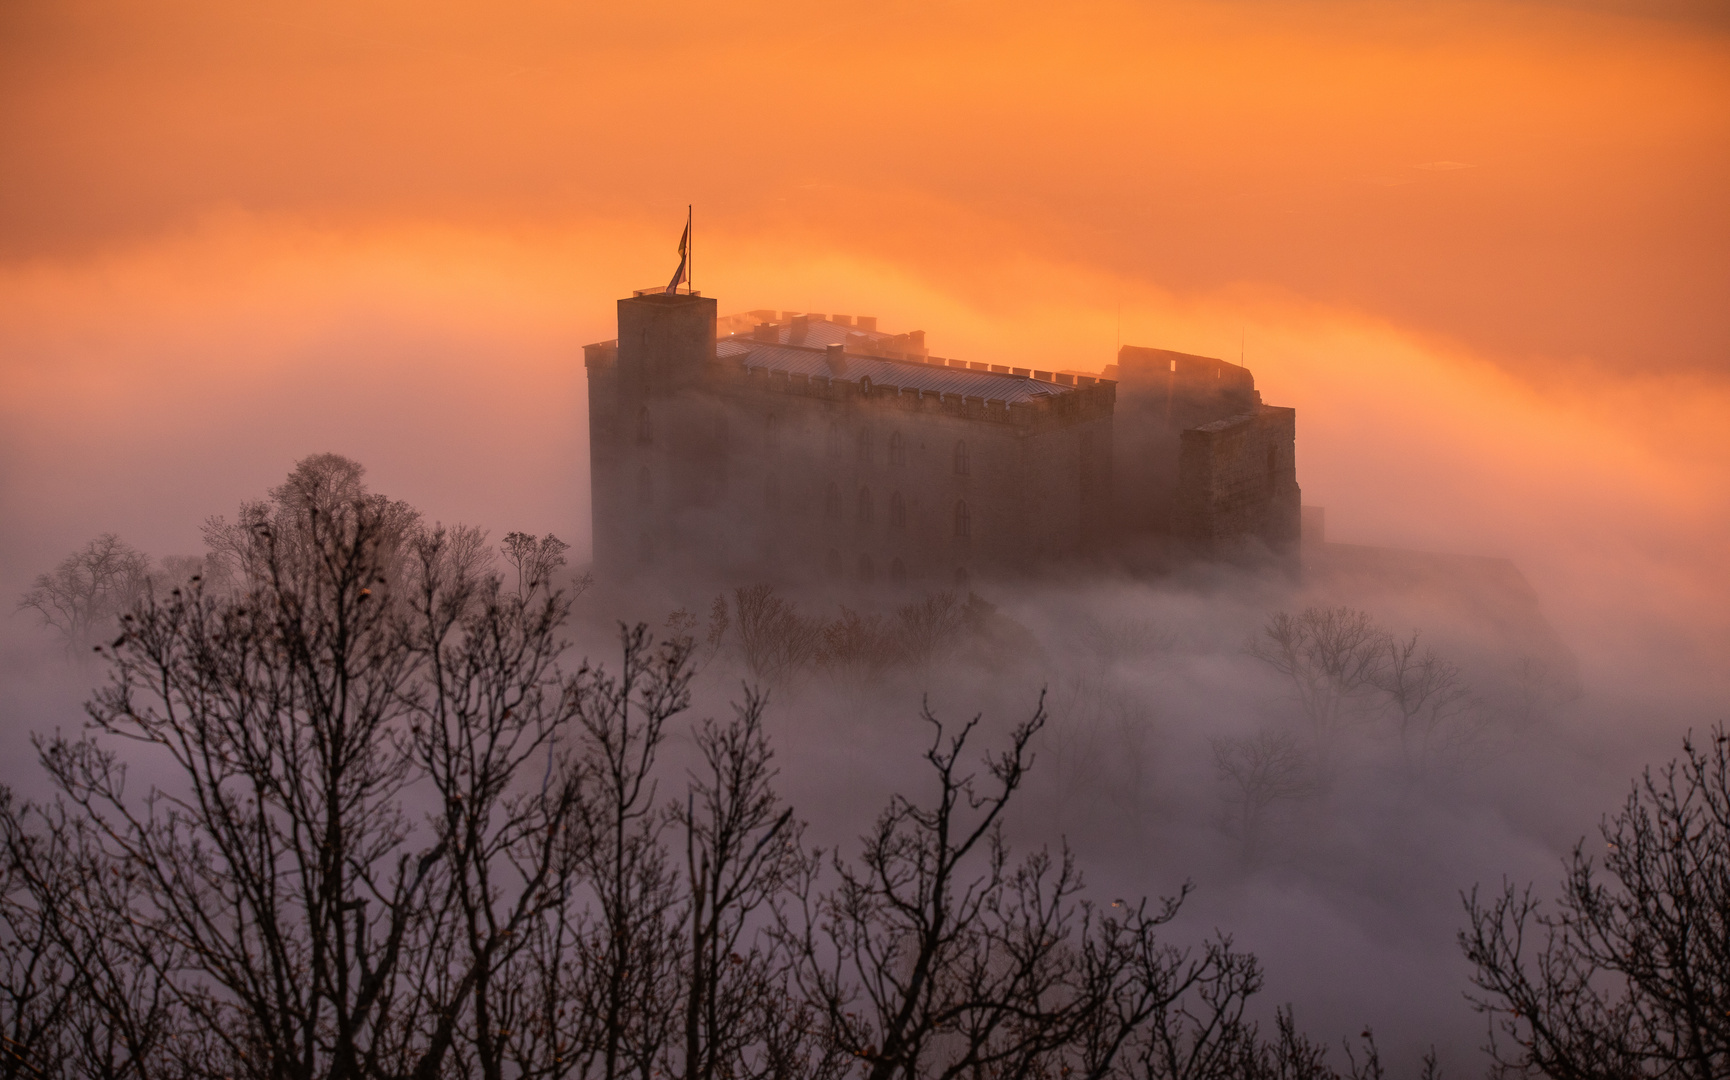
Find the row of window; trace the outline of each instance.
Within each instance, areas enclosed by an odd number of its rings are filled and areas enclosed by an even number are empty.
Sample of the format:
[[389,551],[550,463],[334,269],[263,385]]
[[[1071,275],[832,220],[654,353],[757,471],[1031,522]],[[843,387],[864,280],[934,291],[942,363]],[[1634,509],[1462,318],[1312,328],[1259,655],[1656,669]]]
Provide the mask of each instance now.
[[[952,465],[955,475],[970,476],[970,454],[965,440],[957,440],[953,448]],[[857,457],[860,461],[868,463],[875,460],[874,435],[870,428],[860,430],[856,438]],[[905,465],[907,461],[905,437],[898,431],[891,433],[888,446],[888,460],[891,465]],[[648,406],[642,406],[638,414],[637,441],[643,445],[651,445],[653,441],[653,422]],[[841,458],[844,453],[844,437],[839,425],[831,423],[828,433],[828,453],[831,458]],[[775,414],[769,414],[765,421],[765,441],[770,449],[777,448],[779,440],[779,420]],[[725,437],[725,417],[720,420],[720,433]]]
[[[859,554],[854,566],[854,578],[863,583],[872,583],[876,577],[875,563],[868,554]],[[826,557],[826,570],[830,577],[840,578],[846,575],[846,564],[839,550],[830,548]],[[888,570],[888,575],[891,582],[898,585],[905,584],[908,576],[906,565],[900,557],[891,560]],[[954,572],[954,579],[958,587],[966,588],[970,579],[966,567],[958,567]]]
[[[875,524],[875,499],[870,487],[861,487],[857,493],[855,504],[855,524],[862,526]],[[953,531],[956,538],[971,539],[971,512],[965,500],[957,500],[953,510]],[[839,485],[831,481],[825,493],[825,518],[835,520],[843,517],[843,501]],[[652,472],[646,465],[638,471],[638,504],[647,507],[654,502],[654,484]],[[896,529],[906,524],[905,500],[898,490],[890,495],[888,506],[888,524]],[[781,494],[777,478],[772,475],[765,482],[764,503],[766,511],[777,512],[781,509]]]

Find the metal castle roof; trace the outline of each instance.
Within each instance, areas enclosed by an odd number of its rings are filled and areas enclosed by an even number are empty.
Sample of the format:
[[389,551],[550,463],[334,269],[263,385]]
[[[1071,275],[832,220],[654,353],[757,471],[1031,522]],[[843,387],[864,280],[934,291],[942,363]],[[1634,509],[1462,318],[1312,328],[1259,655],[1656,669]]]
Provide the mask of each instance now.
[[[1075,388],[1016,374],[982,371],[851,353],[844,354],[839,363],[830,358],[825,344],[844,344],[848,328],[826,323],[811,323],[806,335],[808,344],[799,346],[761,342],[742,335],[722,339],[717,345],[717,355],[724,359],[736,359],[747,366],[848,381],[869,378],[874,385],[899,387],[927,392],[1001,400],[1008,403],[1029,402],[1073,392]],[[833,343],[823,339],[834,336]]]

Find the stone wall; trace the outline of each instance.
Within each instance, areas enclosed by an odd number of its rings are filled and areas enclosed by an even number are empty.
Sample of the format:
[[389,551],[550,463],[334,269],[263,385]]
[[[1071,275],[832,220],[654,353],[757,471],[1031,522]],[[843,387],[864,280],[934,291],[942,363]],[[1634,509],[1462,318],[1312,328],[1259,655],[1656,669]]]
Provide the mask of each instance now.
[[1175,503],[1175,536],[1197,553],[1227,556],[1255,543],[1277,554],[1294,554],[1300,537],[1301,495],[1295,473],[1295,409],[1259,405],[1254,411],[1223,419],[1182,432]]
[[[649,566],[787,581],[836,577],[929,587],[1038,570],[1096,545],[1110,517],[1113,385],[1099,382],[1033,404],[1020,404],[769,370],[709,355],[695,370],[679,358],[702,346],[692,330],[669,336],[626,316],[644,305],[621,301],[621,342],[589,346],[584,357],[589,370],[596,565],[614,575]],[[675,351],[672,363],[654,356],[657,346]]]
[[1065,374],[1033,373],[1064,392],[1017,402],[884,384],[848,374],[844,362],[812,375],[752,364],[748,350],[716,350],[714,302],[700,297],[651,294],[619,301],[620,339],[588,347],[595,561],[604,574],[623,577],[643,567],[690,570],[733,580],[849,580],[945,587],[959,580],[1025,575],[1095,552],[1109,552],[1135,566],[1126,553],[1151,538],[1201,554],[1224,555],[1248,546],[1286,553],[1299,537],[1294,410],[1263,407],[1247,369],[1215,359],[1130,346],[1120,352],[1117,382]]

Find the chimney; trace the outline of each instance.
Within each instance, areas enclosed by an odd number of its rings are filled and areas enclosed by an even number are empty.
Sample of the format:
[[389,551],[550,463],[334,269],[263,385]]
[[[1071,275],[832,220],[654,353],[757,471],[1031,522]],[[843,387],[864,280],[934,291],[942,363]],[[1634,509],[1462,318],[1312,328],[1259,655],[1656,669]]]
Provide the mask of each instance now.
[[925,337],[925,332],[922,330],[915,330],[908,333],[908,341],[911,351],[922,354],[926,352]]
[[859,316],[855,321],[858,329],[864,332],[872,333],[876,332],[876,317],[872,316]]
[[825,355],[826,363],[831,373],[835,375],[840,375],[845,373],[847,369],[847,364],[845,356],[845,346],[841,344],[830,344],[825,347]]
[[756,324],[753,334],[753,340],[760,342],[779,343],[779,326],[771,321]]
[[830,315],[829,321],[840,326],[852,326],[852,316],[838,314]]

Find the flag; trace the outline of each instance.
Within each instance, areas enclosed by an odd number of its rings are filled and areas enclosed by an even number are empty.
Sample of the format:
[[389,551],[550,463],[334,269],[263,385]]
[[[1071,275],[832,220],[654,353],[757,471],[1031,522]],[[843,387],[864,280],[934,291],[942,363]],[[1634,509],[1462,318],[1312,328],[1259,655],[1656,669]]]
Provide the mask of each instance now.
[[687,225],[678,247],[680,261],[677,269],[665,293],[671,295],[676,294],[678,285],[687,280],[687,271],[691,233],[691,219],[688,211]]

